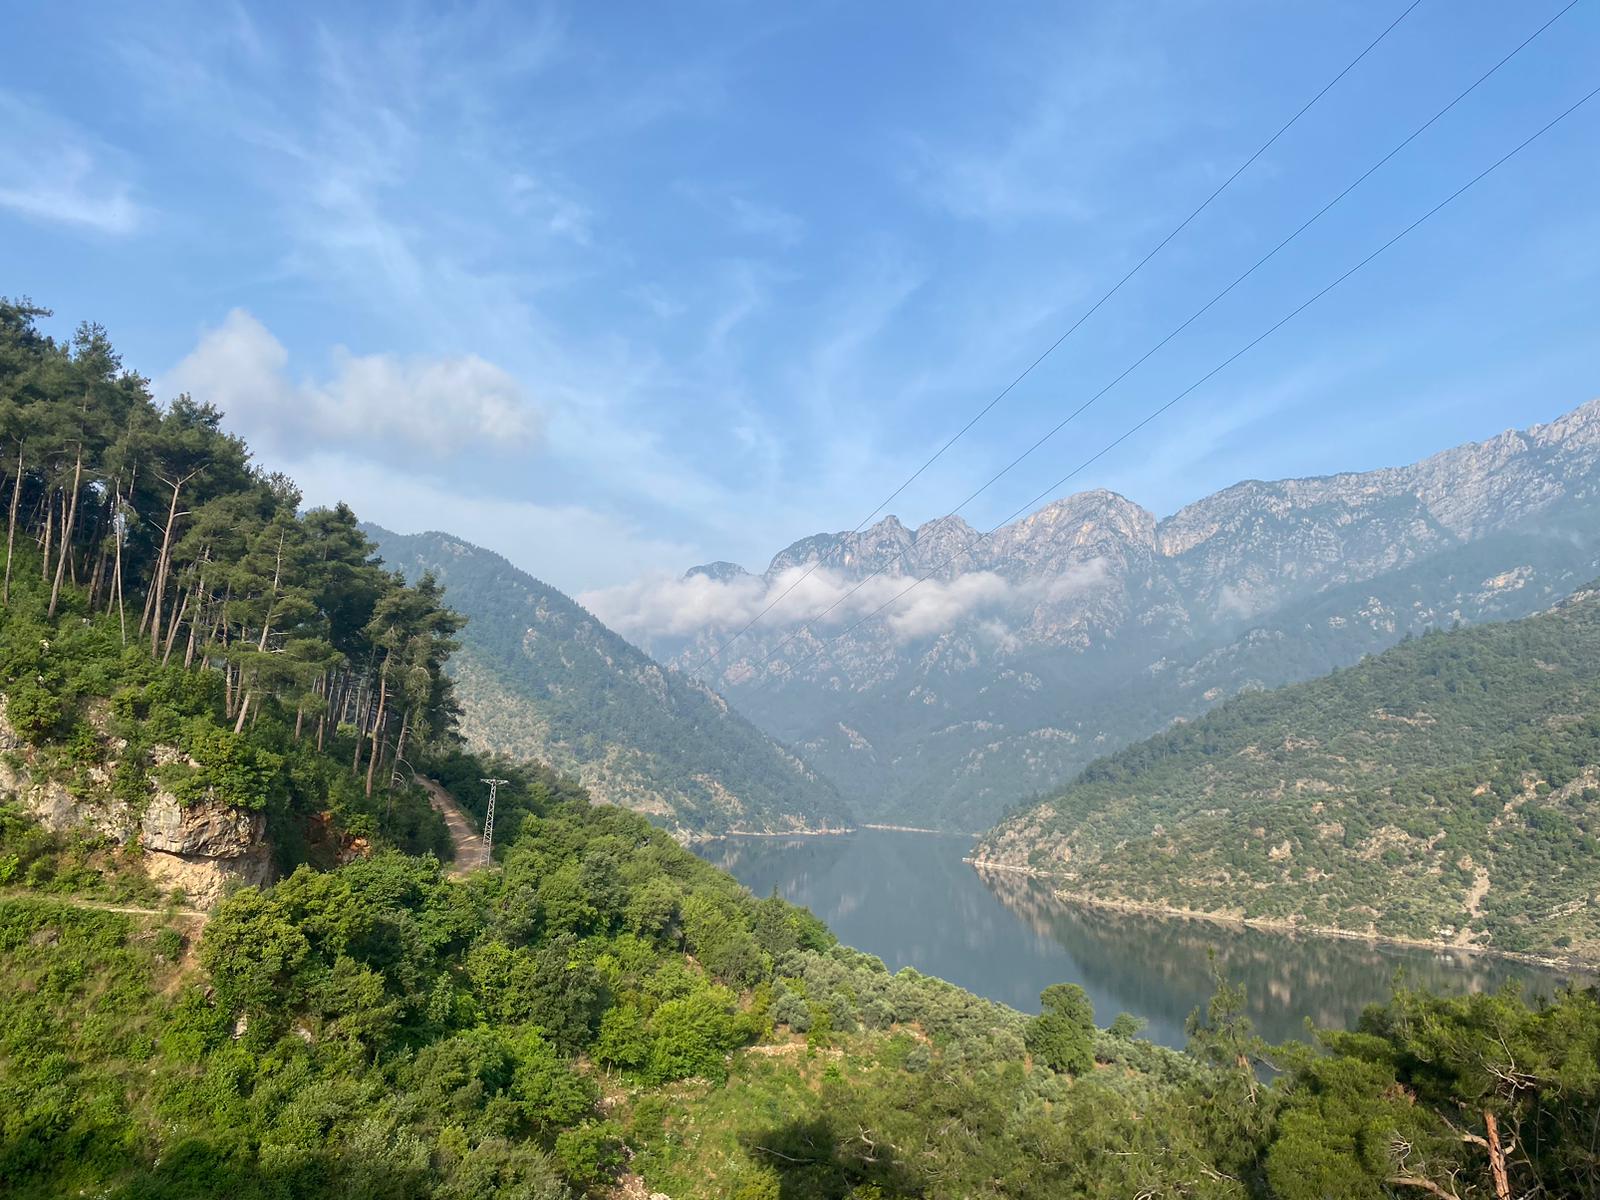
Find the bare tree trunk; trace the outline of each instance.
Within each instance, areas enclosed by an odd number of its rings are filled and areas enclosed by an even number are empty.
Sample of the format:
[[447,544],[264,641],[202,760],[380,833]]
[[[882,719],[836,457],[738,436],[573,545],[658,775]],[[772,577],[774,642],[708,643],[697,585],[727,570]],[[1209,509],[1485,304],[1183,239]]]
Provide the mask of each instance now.
[[19,445],[17,464],[17,473],[15,478],[9,512],[7,550],[2,603],[9,606],[9,588],[11,580],[16,522],[23,476],[23,448]]
[[242,734],[253,693],[253,689],[245,692],[239,708],[234,728],[235,735]]
[[378,709],[372,728],[372,746],[365,783],[365,794],[370,797],[373,790],[375,771],[382,752],[381,738],[386,716],[388,655],[386,655],[380,671]]
[[192,667],[196,651],[198,630],[206,614],[206,609],[210,599],[209,594],[204,589],[204,577],[199,581],[200,597],[195,616],[190,621],[183,665],[186,670]]
[[293,734],[294,740],[297,742],[301,740],[304,714],[303,708],[303,704],[297,705],[295,722]]
[[280,582],[284,537],[280,534],[280,542],[275,563],[275,568],[271,591],[263,618],[263,625],[257,648],[259,652],[265,652],[275,603]]
[[89,575],[90,587],[88,599],[88,607],[91,612],[97,611],[102,590],[108,582],[108,569],[109,549],[102,534],[103,522],[101,514],[97,511],[93,531],[90,536],[91,543],[97,546],[94,562]]
[[394,789],[405,782],[400,773],[405,744],[409,728],[410,708],[403,710],[402,723],[397,739],[390,775],[388,812],[392,819]]
[[168,664],[173,650],[177,631],[186,615],[194,589],[185,590],[182,600],[169,625],[162,656],[163,667]]
[[1497,1119],[1492,1111],[1485,1110],[1484,1115],[1486,1130],[1486,1137],[1490,1161],[1492,1177],[1497,1200],[1511,1200],[1511,1193],[1502,1144],[1499,1136]]
[[[122,557],[122,545],[124,528],[119,508],[117,518],[113,523],[113,535],[115,539],[114,582],[115,599],[118,611],[122,645],[127,645],[125,600],[123,582]],[[118,503],[120,507],[120,497]]]
[[142,637],[145,629],[149,621],[152,607],[155,597],[155,591],[152,580],[151,585],[146,588],[144,601],[140,621],[136,632],[136,636]]
[[44,536],[42,545],[41,582],[49,582],[49,562],[53,541],[53,509],[50,502],[50,497],[47,484],[44,502],[45,522]]
[[[152,656],[157,652],[157,633],[164,601],[166,578],[169,570],[172,535],[178,515],[178,506],[182,485],[193,477],[192,473],[169,481],[163,478],[162,482],[172,482],[172,496],[157,565],[152,606],[151,649]],[[143,634],[143,624],[139,632]]]

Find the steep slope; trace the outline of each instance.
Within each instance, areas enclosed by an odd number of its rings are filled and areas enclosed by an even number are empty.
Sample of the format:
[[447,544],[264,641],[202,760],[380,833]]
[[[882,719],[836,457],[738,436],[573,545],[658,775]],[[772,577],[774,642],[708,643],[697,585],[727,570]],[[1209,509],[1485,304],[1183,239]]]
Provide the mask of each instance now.
[[981,863],[1048,873],[1068,894],[1507,950],[1600,951],[1600,593],[1589,589],[1540,616],[1424,635],[1319,680],[1240,697],[1191,722],[1094,763],[1061,793],[1012,815],[986,837],[976,856]]
[[[968,829],[984,828],[1019,797],[1056,787],[1096,757],[1200,712],[1246,687],[1270,687],[1321,674],[1432,626],[1522,617],[1546,607],[1600,570],[1600,400],[1547,424],[1443,452],[1412,466],[1302,480],[1241,482],[1161,520],[1124,497],[1098,490],[1058,500],[966,550],[976,533],[954,516],[910,530],[892,517],[858,533],[814,535],[780,552],[760,577],[723,562],[695,570],[694,586],[737,589],[718,610],[739,616],[684,638],[630,624],[624,596],[586,597],[603,617],[639,636],[660,658],[690,668],[813,564],[823,565],[712,668],[715,684],[762,728],[800,750],[867,818]],[[930,580],[877,618],[849,628],[920,575]],[[812,629],[795,629],[859,583],[864,585]]]
[[368,525],[384,561],[412,578],[430,570],[444,584],[449,603],[469,619],[450,667],[464,712],[460,728],[473,746],[518,757],[543,759],[578,776],[596,798],[637,810],[684,830],[706,832],[838,828],[848,817],[833,786],[727,706],[712,690],[659,666],[560,592],[518,570],[500,556],[444,534],[399,535]]

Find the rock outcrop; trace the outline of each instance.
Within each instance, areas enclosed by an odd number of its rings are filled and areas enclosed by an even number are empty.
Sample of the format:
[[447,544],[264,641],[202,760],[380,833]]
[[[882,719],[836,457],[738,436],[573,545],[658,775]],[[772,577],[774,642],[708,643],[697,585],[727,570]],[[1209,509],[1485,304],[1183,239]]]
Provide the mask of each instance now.
[[[153,784],[150,798],[141,813],[108,792],[115,762],[91,769],[88,793],[79,797],[41,768],[38,755],[17,736],[5,717],[5,698],[0,695],[0,798],[14,799],[47,829],[63,833],[84,829],[94,837],[121,845],[136,843],[144,850],[143,864],[149,877],[165,890],[181,890],[187,903],[209,908],[236,886],[263,885],[272,879],[272,856],[263,814],[204,800],[186,807],[172,794]],[[157,762],[181,761],[186,757],[174,747],[157,746],[152,755]],[[111,745],[113,753],[126,749],[118,744]]]
[[265,819],[262,814],[206,801],[184,808],[172,794],[158,791],[140,819],[139,841],[146,851],[145,864],[148,875],[164,888],[180,888],[191,903],[210,907],[234,886],[262,885],[272,878],[271,852],[265,837]]

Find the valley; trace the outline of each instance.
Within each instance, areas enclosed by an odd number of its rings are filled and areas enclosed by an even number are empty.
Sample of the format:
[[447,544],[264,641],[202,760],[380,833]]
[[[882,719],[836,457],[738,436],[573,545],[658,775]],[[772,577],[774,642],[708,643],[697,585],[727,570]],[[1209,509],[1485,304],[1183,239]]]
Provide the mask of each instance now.
[[0,107],[0,1007],[0,1200],[1600,1200],[1600,86],[1600,3],[882,4],[119,4],[9,5]]

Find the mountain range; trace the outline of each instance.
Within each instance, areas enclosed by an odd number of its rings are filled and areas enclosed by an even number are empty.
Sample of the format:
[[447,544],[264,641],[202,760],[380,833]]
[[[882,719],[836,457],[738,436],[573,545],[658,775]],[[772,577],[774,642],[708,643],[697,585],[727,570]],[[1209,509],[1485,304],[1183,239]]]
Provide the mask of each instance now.
[[429,571],[445,586],[445,603],[469,618],[449,667],[462,708],[461,733],[474,749],[547,762],[576,776],[594,798],[637,810],[683,834],[836,829],[849,821],[846,808],[829,782],[730,708],[714,691],[680,673],[665,670],[558,590],[522,572],[498,555],[442,532],[402,535],[365,525],[385,562],[412,580]]
[[[697,671],[763,730],[794,749],[867,820],[978,831],[1022,798],[1056,788],[1096,758],[1205,711],[1231,695],[1318,676],[1428,628],[1522,617],[1547,607],[1600,571],[1600,400],[1549,423],[1445,451],[1413,465],[1306,479],[1240,482],[1161,519],[1120,495],[1099,489],[1065,497],[983,538],[956,515],[910,529],[891,516],[858,533],[816,534],[779,551],[759,576],[725,561],[694,568],[672,585],[691,612],[717,613],[715,621],[656,625],[606,593],[584,598],[597,613],[684,672]],[[742,625],[775,600],[773,611],[719,656],[713,654]],[[807,627],[800,622],[837,601],[831,613]]]

